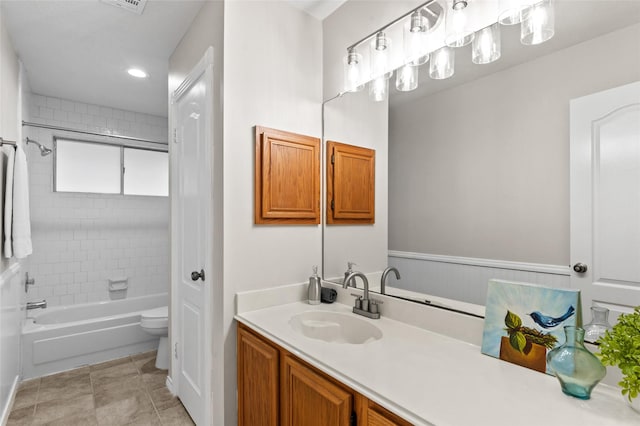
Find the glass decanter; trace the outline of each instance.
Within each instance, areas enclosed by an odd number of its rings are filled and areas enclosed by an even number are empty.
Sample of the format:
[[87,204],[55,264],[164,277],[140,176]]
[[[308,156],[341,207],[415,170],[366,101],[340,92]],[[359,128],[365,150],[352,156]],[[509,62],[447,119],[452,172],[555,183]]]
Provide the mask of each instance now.
[[612,329],[611,325],[608,321],[609,309],[596,306],[591,306],[592,321],[584,326],[585,334],[584,341],[591,343],[596,343],[599,338],[603,337],[606,331]]
[[571,396],[582,399],[589,399],[592,389],[606,376],[606,369],[596,357],[590,351],[586,349],[583,342],[585,330],[574,326],[564,326],[566,340],[564,344],[551,350],[547,355],[547,364],[555,374],[559,381],[563,392]]

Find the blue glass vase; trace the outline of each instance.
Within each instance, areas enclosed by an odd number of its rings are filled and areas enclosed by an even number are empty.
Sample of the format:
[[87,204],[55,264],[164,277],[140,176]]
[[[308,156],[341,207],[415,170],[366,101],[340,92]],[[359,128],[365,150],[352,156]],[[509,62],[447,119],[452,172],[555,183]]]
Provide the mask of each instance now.
[[560,382],[562,390],[565,394],[582,399],[589,399],[593,388],[606,376],[606,369],[601,363],[584,345],[584,329],[573,326],[564,326],[566,340],[564,344],[550,351],[547,356],[547,364],[553,371]]

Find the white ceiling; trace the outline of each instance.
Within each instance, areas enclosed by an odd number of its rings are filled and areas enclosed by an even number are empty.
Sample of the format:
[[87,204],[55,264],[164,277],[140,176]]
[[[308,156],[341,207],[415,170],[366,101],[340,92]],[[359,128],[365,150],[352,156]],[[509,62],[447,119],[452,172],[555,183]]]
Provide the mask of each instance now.
[[[168,59],[203,4],[203,0],[148,0],[142,16],[110,5],[97,0],[1,0],[0,4],[13,45],[25,67],[32,92],[39,94],[162,116],[167,116],[167,85]],[[125,70],[134,66],[142,68],[151,75],[148,79],[140,80],[129,76]]]
[[291,5],[304,11],[318,19],[323,20],[348,0],[287,0]]

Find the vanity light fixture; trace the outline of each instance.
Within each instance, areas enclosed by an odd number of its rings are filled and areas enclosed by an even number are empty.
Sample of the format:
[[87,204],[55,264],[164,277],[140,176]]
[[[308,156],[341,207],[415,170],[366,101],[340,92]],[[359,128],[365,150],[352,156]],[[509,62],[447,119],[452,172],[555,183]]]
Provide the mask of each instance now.
[[362,55],[356,52],[355,48],[349,48],[344,59],[345,90],[349,92],[358,92],[364,88],[364,82],[363,61]]
[[461,47],[471,43],[474,38],[474,34],[469,25],[469,14],[472,13],[469,3],[471,0],[466,1],[456,0],[450,0],[447,5],[445,16],[446,21],[445,22],[445,44],[450,47]]
[[501,48],[500,27],[500,23],[495,23],[478,31],[472,43],[472,62],[476,64],[487,64],[495,61],[499,59],[501,55]]
[[[390,78],[397,66],[395,88],[399,91],[410,91],[417,88],[419,67],[429,62],[429,77],[436,80],[450,78],[454,73],[456,48],[472,43],[472,61],[476,64],[492,63],[501,57],[501,41],[500,26],[521,23],[521,43],[527,45],[540,44],[554,36],[554,18],[553,0],[499,0],[491,1],[469,0],[429,0],[349,46],[344,61],[345,91],[360,91],[368,82],[369,96],[375,101],[385,101],[388,96]],[[388,34],[395,34],[402,30],[403,36],[403,54],[391,54],[391,40]],[[369,49],[361,50],[365,57],[355,50],[365,43],[369,43]],[[403,25],[395,31],[391,28],[397,24]],[[363,67],[364,63],[369,64],[370,68]]]
[[522,15],[521,34],[521,43],[527,45],[536,45],[544,42],[553,37],[555,30],[555,15],[552,0],[544,0],[535,4],[523,11]]
[[147,74],[144,70],[137,68],[131,68],[127,70],[128,74],[134,77],[143,79],[148,77],[148,72]]

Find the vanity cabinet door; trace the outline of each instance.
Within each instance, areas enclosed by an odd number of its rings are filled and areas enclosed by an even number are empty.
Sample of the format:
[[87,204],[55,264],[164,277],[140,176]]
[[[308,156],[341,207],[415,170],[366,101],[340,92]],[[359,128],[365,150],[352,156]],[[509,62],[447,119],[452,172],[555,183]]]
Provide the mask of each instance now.
[[366,411],[364,425],[369,426],[411,426],[413,425],[371,401],[367,400],[366,407]]
[[239,325],[238,329],[237,344],[237,355],[238,365],[237,369],[238,383],[238,426],[279,426],[279,350],[265,341]]
[[282,376],[281,401],[281,418],[283,426],[349,426],[353,408],[353,393],[288,355],[284,354],[282,358],[281,372]]

